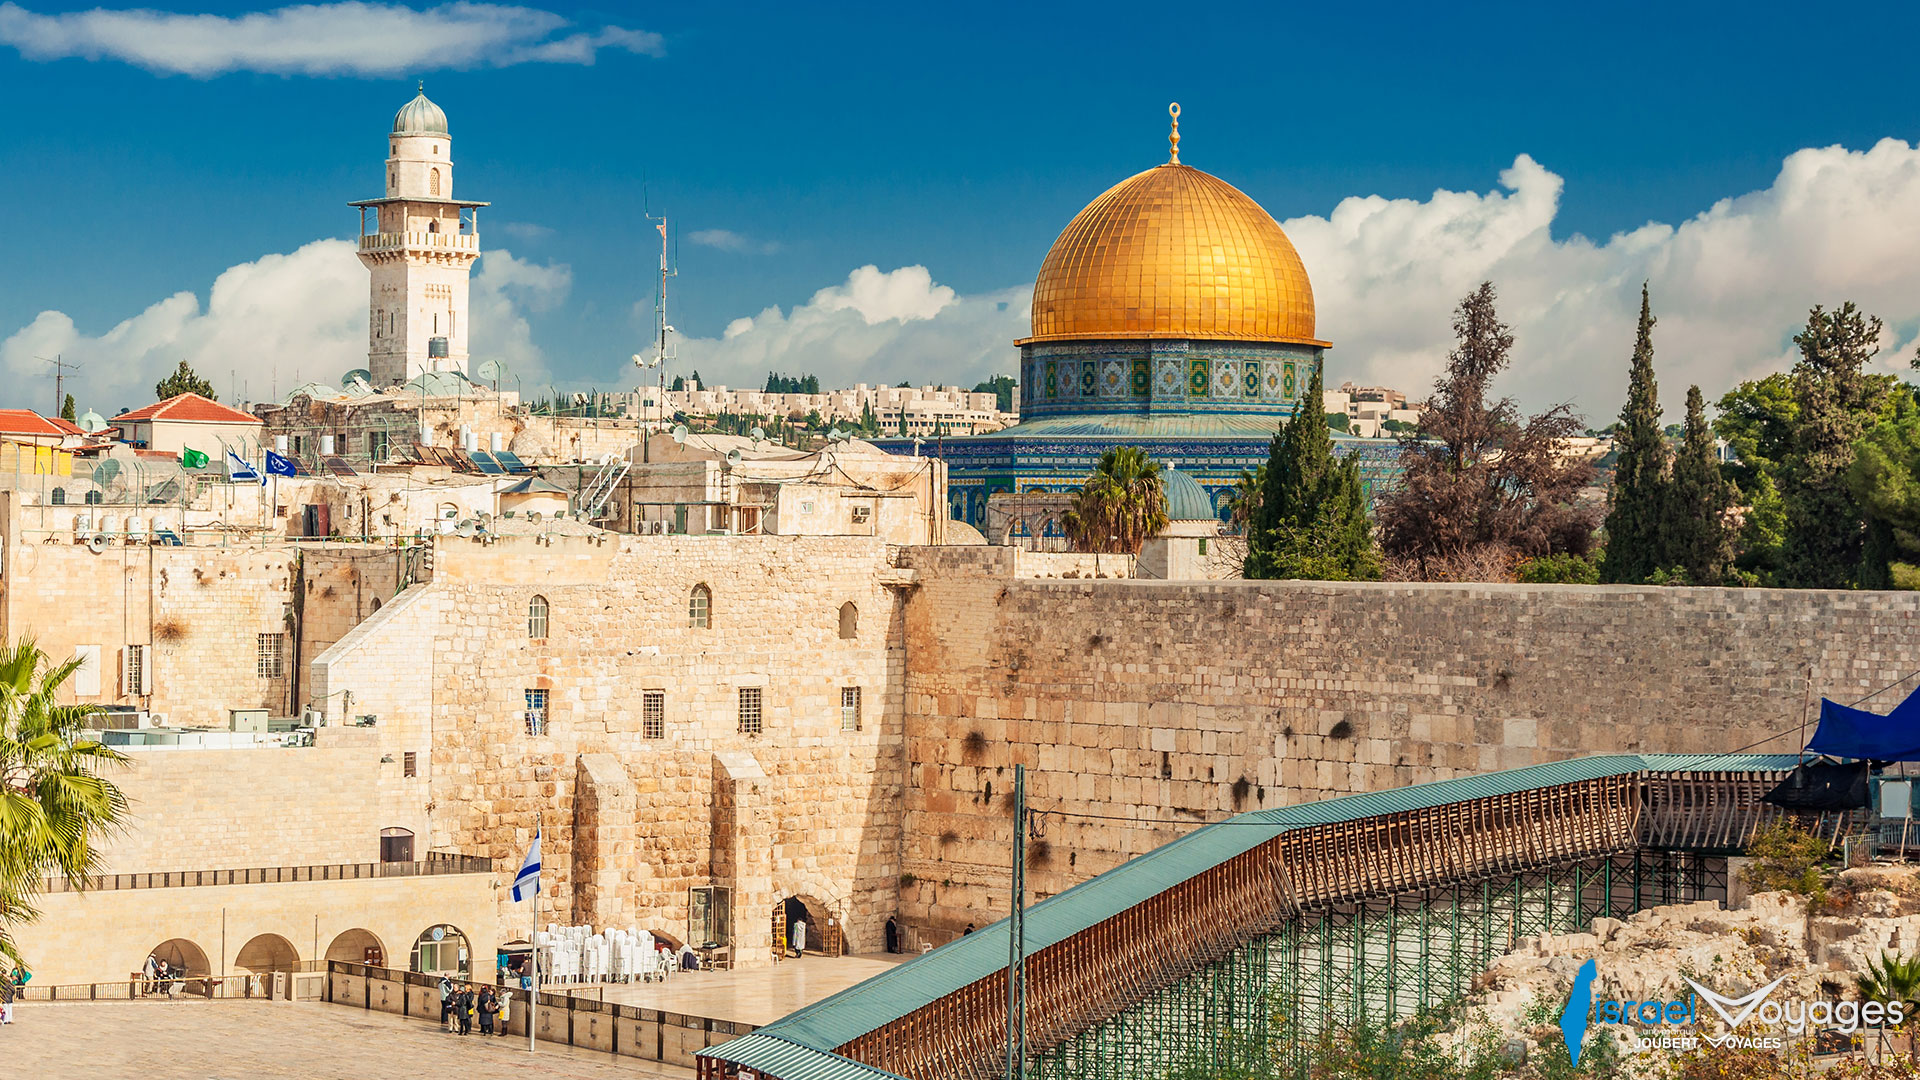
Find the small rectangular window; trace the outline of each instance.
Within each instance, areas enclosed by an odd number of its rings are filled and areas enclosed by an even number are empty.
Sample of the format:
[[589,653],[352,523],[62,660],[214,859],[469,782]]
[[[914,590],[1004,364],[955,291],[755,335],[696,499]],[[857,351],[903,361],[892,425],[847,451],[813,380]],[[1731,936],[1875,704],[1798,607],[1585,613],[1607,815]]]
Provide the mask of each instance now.
[[282,678],[284,670],[283,651],[284,635],[279,633],[263,633],[257,635],[256,671],[258,677],[273,679]]
[[643,739],[664,739],[664,691],[656,690],[643,691],[642,707]]
[[741,734],[758,735],[763,731],[762,688],[756,687],[743,687],[738,690],[738,729]]
[[417,777],[417,752],[403,752],[403,777]]
[[529,735],[543,735],[547,733],[549,716],[548,701],[549,690],[543,689],[529,689],[524,690],[525,706],[525,720],[526,730]]
[[389,452],[389,434],[383,431],[369,433],[366,438],[368,458],[374,462],[383,462],[387,460]]
[[1205,557],[1208,553],[1208,541],[1205,537],[1198,540],[1198,554]]
[[142,645],[126,645],[123,696],[138,696],[146,693],[146,646]]
[[856,686],[841,688],[841,730],[846,731],[861,731],[861,688]]

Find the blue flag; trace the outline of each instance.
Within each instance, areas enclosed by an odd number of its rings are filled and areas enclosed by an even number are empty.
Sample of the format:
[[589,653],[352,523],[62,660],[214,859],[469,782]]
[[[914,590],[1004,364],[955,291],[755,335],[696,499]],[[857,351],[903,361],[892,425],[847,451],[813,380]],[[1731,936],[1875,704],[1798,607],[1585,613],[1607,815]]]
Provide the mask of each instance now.
[[295,462],[290,458],[282,456],[269,449],[266,453],[266,471],[271,474],[291,477],[297,475],[298,471]]
[[539,892],[539,877],[541,869],[541,857],[540,853],[541,835],[537,830],[536,836],[530,848],[511,888],[512,899],[517,902],[530,898]]

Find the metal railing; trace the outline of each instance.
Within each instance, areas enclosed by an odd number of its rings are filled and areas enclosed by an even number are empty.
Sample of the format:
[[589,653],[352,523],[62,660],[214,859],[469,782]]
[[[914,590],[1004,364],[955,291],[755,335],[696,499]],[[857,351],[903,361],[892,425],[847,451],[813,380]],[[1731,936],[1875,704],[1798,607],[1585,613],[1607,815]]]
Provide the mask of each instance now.
[[127,889],[142,889],[380,879],[385,878],[491,873],[494,869],[491,858],[458,853],[430,852],[425,860],[406,862],[372,862],[278,867],[155,872],[91,876],[77,879],[53,878],[43,880],[42,892],[55,893]]
[[[616,1056],[666,1062],[692,1068],[698,1051],[754,1031],[755,1025],[592,999],[573,993],[541,992],[536,1036],[542,1041],[600,1051]],[[439,1023],[441,1018],[438,988],[441,976],[376,967],[354,962],[330,961],[323,1001]],[[527,993],[516,985],[510,985],[508,1033],[525,1039]]]
[[222,976],[188,975],[151,979],[136,976],[125,980],[89,983],[46,985],[27,984],[19,990],[19,1000],[24,1003],[42,1002],[69,1003],[96,1001],[130,1001],[229,1000],[266,999],[275,996],[275,974],[318,973],[326,970],[327,961],[304,961],[273,971],[240,973]]

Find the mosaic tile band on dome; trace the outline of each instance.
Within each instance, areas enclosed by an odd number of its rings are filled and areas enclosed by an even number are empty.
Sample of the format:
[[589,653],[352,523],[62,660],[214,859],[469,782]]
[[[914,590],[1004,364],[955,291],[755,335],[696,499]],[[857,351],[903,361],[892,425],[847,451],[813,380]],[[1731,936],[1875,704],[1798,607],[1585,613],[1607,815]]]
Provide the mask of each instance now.
[[[993,496],[1078,490],[1104,451],[1118,445],[1137,446],[1156,462],[1179,469],[1198,483],[1222,521],[1239,475],[1266,463],[1271,436],[1300,408],[1322,408],[1303,399],[1330,343],[1318,337],[1312,287],[1306,268],[1283,229],[1257,202],[1230,184],[1179,161],[1178,105],[1171,106],[1170,161],[1123,180],[1087,204],[1054,241],[1036,277],[1031,333],[1020,341],[1021,423],[992,434],[922,441],[901,438],[875,440],[890,452],[930,454],[948,461],[951,515],[991,535],[1042,538],[1047,522],[989,522]],[[1383,491],[1397,479],[1397,442],[1335,437],[1335,453],[1358,458],[1368,493]]]

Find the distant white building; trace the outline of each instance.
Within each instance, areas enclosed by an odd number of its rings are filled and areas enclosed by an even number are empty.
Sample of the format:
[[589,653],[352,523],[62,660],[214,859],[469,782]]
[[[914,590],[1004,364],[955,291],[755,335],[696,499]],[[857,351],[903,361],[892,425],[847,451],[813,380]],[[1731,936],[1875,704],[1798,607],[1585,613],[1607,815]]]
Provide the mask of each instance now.
[[999,412],[995,393],[966,390],[956,386],[894,386],[858,384],[854,387],[815,394],[773,393],[757,390],[734,390],[725,386],[703,387],[689,381],[685,389],[662,391],[649,387],[621,396],[627,416],[648,421],[681,413],[701,419],[725,414],[804,419],[815,411],[825,421],[858,423],[871,408],[882,435],[922,436],[981,434],[999,430],[1017,421],[1017,411]]
[[1385,426],[1389,420],[1411,425],[1418,424],[1421,412],[1418,402],[1409,407],[1405,394],[1392,388],[1373,386],[1358,386],[1347,380],[1336,390],[1324,390],[1323,407],[1328,414],[1343,413],[1348,416],[1348,430],[1358,437],[1378,437],[1387,433]]

